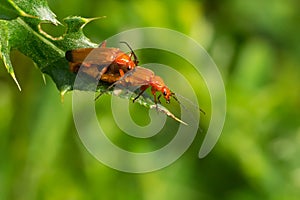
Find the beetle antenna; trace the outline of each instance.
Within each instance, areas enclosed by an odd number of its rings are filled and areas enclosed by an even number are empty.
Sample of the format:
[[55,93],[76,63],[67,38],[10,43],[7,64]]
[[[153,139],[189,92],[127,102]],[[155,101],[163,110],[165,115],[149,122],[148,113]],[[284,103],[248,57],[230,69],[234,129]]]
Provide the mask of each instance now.
[[118,81],[112,84],[102,92],[101,92],[95,97],[94,101],[95,101],[101,96],[105,93],[109,91],[111,88],[115,86]]
[[[180,95],[181,97],[182,98],[189,102],[190,103],[194,106],[199,109],[199,111],[203,113],[205,115],[206,114],[204,110],[203,110],[188,99]],[[186,109],[184,105],[182,104],[181,103],[176,96],[175,93],[172,92],[171,95],[178,103],[179,104],[182,106],[183,106],[184,109]]]
[[130,49],[133,56],[134,56],[135,63],[137,66],[139,62],[137,57],[133,50],[130,46],[126,41],[120,41],[120,43],[126,44],[126,46]]

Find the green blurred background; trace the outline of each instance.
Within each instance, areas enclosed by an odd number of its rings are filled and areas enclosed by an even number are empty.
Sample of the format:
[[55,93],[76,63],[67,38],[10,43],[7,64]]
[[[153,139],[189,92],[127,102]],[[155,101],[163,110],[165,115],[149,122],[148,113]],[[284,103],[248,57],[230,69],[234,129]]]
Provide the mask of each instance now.
[[[12,52],[13,63],[18,80],[22,87],[20,93],[1,62],[0,73],[0,199],[117,199],[231,199],[288,199],[298,199],[300,195],[300,137],[300,70],[299,65],[300,57],[299,0],[290,0],[240,1],[236,0],[178,1],[119,1],[69,0],[59,1],[49,0],[49,5],[60,21],[70,15],[79,15],[85,17],[107,16],[107,18],[92,22],[83,30],[96,44],[115,34],[128,29],[148,26],[169,28],[183,33],[191,37],[207,49],[219,68],[225,83],[227,95],[227,117],[223,132],[217,144],[211,153],[203,159],[198,159],[197,155],[209,122],[210,110],[209,96],[206,91],[199,95],[201,104],[208,113],[201,125],[204,132],[199,132],[193,144],[183,156],[173,164],[161,170],[145,174],[129,174],[114,170],[98,162],[83,146],[77,134],[72,117],[71,94],[67,94],[61,104],[59,93],[51,79],[47,76],[45,85],[41,74],[30,59],[17,52]],[[57,36],[63,32],[63,27],[53,27],[49,25],[43,28]],[[134,114],[139,118],[147,115],[147,111],[139,108],[133,108]],[[111,132],[121,132],[107,119],[106,126],[111,128]],[[98,109],[109,109],[104,105],[109,102],[109,97],[104,97],[103,105],[98,105]],[[139,149],[143,143],[130,142],[130,148]],[[164,55],[156,55],[158,60],[164,60]],[[127,140],[118,141],[126,147]],[[154,141],[152,145],[161,145],[159,141]],[[168,64],[175,65],[170,58]],[[166,136],[166,141],[170,140],[170,136]]]

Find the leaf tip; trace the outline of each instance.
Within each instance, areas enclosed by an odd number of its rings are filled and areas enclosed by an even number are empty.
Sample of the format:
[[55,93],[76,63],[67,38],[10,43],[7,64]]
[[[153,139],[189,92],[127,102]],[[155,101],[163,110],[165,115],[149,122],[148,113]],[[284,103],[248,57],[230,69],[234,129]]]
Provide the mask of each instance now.
[[99,19],[106,18],[106,16],[101,16],[101,17],[87,18],[82,18],[84,22],[85,20],[85,24],[87,24],[91,22]]
[[77,32],[82,29],[83,29],[85,25],[86,25],[92,21],[97,20],[102,18],[106,18],[106,16],[91,18],[86,18],[78,16],[70,16],[63,19],[64,23],[66,23],[67,27],[67,33],[72,32]]
[[11,77],[12,77],[16,84],[19,90],[20,91],[21,91],[21,87],[14,73],[15,72],[10,72]]
[[161,112],[165,114],[173,119],[178,122],[183,124],[187,126],[189,124],[185,122],[178,118],[171,112],[167,109],[159,104],[154,104],[156,105],[151,105],[150,108],[152,109],[156,109]]

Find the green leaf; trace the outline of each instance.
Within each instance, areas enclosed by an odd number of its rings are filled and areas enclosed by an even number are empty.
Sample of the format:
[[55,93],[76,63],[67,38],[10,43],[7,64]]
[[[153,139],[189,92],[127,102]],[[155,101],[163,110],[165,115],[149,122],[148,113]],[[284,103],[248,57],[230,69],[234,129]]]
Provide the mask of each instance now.
[[[17,81],[10,59],[10,53],[11,49],[17,49],[25,55],[31,58],[42,72],[48,74],[56,84],[58,89],[63,93],[72,89],[72,85],[74,81],[75,75],[69,71],[68,64],[64,56],[66,50],[82,47],[93,47],[97,45],[92,43],[83,35],[82,27],[92,20],[79,17],[70,17],[64,20],[66,24],[66,33],[60,38],[53,38],[46,33],[41,28],[41,23],[51,23],[55,25],[59,24],[55,17],[55,15],[49,8],[46,1],[41,0],[21,1],[23,0],[11,1],[5,1],[1,0],[3,3],[0,9],[2,18],[0,21],[0,55],[8,72],[15,81],[19,88],[21,88]],[[8,12],[1,12],[5,10]],[[29,13],[25,15],[22,13]]]
[[[66,26],[66,31],[61,37],[55,38],[43,31],[41,27],[41,23],[50,23],[56,25],[60,24],[57,20],[55,15],[49,8],[46,0],[0,0],[0,58],[2,59],[7,70],[21,91],[21,88],[16,78],[10,58],[10,50],[15,49],[32,59],[41,71],[42,72],[50,76],[63,96],[66,92],[72,90],[76,75],[69,70],[68,62],[65,58],[65,53],[67,50],[87,47],[96,47],[98,45],[91,42],[83,33],[83,27],[91,21],[99,18],[93,18],[89,19],[76,16],[68,17],[63,20]],[[155,108],[176,120],[183,123],[165,108],[161,106],[157,107],[151,99],[140,98],[137,102],[149,108]],[[101,91],[106,91],[107,86],[101,84],[98,90]],[[133,97],[126,95],[121,97],[131,99]]]
[[16,17],[20,16],[35,17],[26,13],[20,8],[16,5],[14,1],[10,0],[0,0],[0,19],[4,19],[7,20],[18,18]]

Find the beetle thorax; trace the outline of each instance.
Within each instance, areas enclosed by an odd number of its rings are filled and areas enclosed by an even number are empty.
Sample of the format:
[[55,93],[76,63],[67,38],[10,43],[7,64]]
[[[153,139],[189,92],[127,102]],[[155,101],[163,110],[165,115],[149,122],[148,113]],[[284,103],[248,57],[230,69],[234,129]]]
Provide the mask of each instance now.
[[157,76],[155,76],[151,78],[150,86],[151,84],[151,86],[156,88],[156,90],[161,91],[162,89],[165,85],[161,77]]

